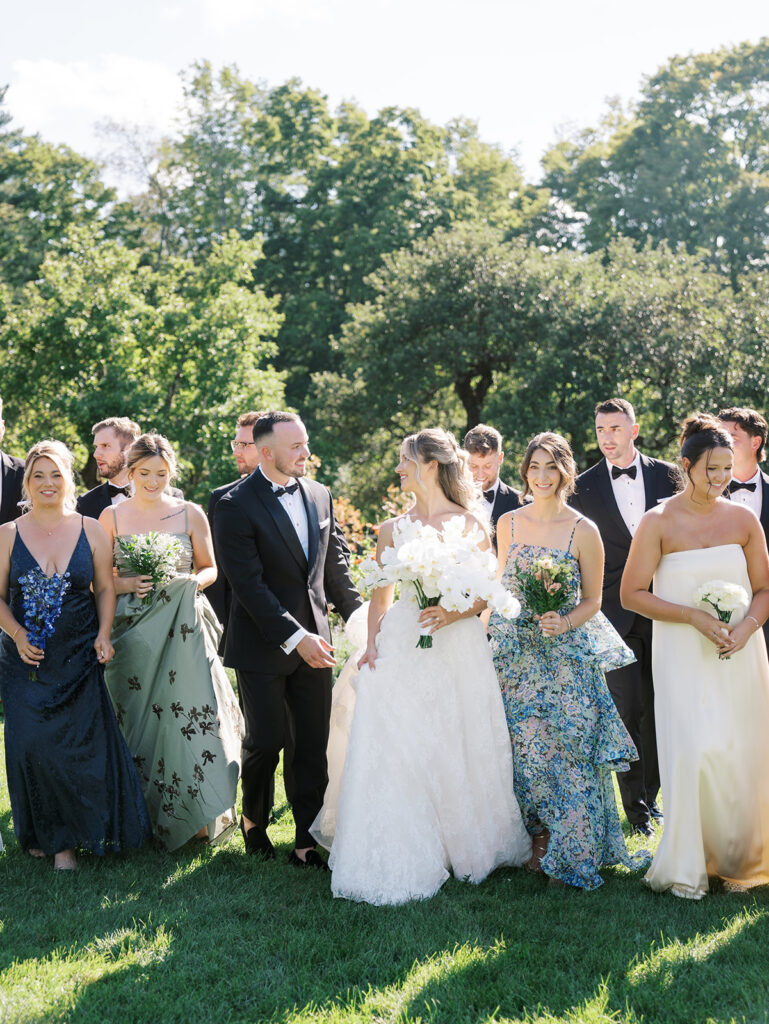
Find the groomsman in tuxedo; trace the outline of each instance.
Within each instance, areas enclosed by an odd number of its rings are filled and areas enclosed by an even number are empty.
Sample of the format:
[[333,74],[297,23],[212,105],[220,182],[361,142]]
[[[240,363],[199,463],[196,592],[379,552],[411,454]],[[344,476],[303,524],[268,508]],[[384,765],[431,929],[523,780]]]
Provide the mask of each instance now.
[[469,456],[468,465],[477,485],[481,488],[483,495],[481,509],[487,517],[490,524],[493,545],[496,551],[495,535],[497,520],[506,512],[519,508],[521,503],[519,493],[500,480],[499,473],[504,457],[501,433],[494,428],[483,424],[479,424],[466,433],[462,446]]
[[246,729],[242,750],[243,817],[241,823],[248,852],[270,859],[276,855],[266,831],[271,804],[271,783],[286,737],[285,705],[289,708],[293,729],[292,804],[296,828],[295,847],[289,861],[300,867],[327,868],[316,849],[309,829],[321,807],[328,780],[326,759],[334,659],[328,617],[329,601],[346,620],[362,602],[349,574],[347,554],[336,529],[331,495],[325,487],[304,477],[310,452],[304,423],[293,413],[271,412],[260,418],[252,427],[260,465],[219,500],[213,522],[221,566],[231,585],[233,594],[225,646],[225,664],[236,669]]
[[660,783],[654,717],[654,696],[651,654],[651,621],[622,608],[619,596],[620,584],[633,536],[645,511],[674,494],[678,488],[678,471],[672,464],[642,455],[634,445],[639,430],[632,405],[624,399],[614,398],[596,405],[595,422],[598,445],[605,458],[577,478],[575,493],[570,500],[571,505],[597,525],[604,543],[605,557],[602,610],[636,656],[637,662],[606,674],[607,683],[620,715],[638,751],[639,760],[631,763],[630,771],[617,774],[624,809],[634,832],[648,836],[653,834],[652,819],[662,819],[662,814],[656,803]]
[[[96,519],[107,506],[119,504],[131,494],[126,467],[126,454],[131,445],[141,434],[141,429],[138,424],[126,417],[110,417],[92,426],[94,456],[100,476],[104,477],[104,482],[79,497],[77,501],[77,510],[80,514]],[[177,498],[183,498],[183,491],[171,486],[168,491]]]
[[[22,498],[22,484],[24,472],[24,461],[0,451],[0,524],[6,523],[17,518],[20,514],[19,502]],[[0,444],[5,434],[5,426],[2,416],[3,406],[0,398]]]
[[[734,444],[734,459],[732,477],[728,490],[730,498],[750,507],[760,519],[769,546],[769,476],[760,469],[759,464],[764,458],[769,427],[764,417],[752,408],[733,407],[720,410],[718,415],[724,426],[732,436]],[[763,627],[766,643],[769,650],[769,621]]]
[[[214,553],[218,566],[219,560],[214,529],[214,517],[219,500],[243,479],[255,470],[258,464],[257,446],[253,439],[253,425],[265,413],[261,411],[250,411],[242,414],[237,420],[234,439],[230,442],[238,473],[238,478],[213,490],[210,495],[207,514],[214,541]],[[230,584],[223,572],[219,571],[216,582],[206,589],[206,595],[224,629],[220,653],[223,652],[226,630],[232,596]]]

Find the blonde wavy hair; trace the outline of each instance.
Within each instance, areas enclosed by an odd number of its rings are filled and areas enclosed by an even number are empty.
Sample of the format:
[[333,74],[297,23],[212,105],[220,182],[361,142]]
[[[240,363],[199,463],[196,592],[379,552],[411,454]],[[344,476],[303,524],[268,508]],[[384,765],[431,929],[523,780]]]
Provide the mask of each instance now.
[[31,510],[33,504],[29,489],[29,481],[37,461],[42,458],[47,458],[54,463],[61,474],[64,482],[64,508],[70,511],[74,511],[76,507],[76,487],[73,472],[74,456],[62,442],[54,439],[45,439],[34,444],[26,454],[22,486],[22,499],[21,506],[24,512]]
[[428,463],[434,461],[438,462],[438,482],[445,496],[454,503],[465,509],[470,510],[477,504],[477,491],[468,467],[468,454],[459,448],[453,434],[440,428],[429,428],[408,436],[404,439],[402,447],[407,457],[417,464],[416,477],[420,480],[420,462]]

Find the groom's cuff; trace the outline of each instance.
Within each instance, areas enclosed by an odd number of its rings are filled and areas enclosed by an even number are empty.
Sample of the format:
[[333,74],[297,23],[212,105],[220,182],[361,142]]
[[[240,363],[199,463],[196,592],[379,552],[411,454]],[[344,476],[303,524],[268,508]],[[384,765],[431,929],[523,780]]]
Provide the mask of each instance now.
[[309,635],[307,630],[302,627],[300,627],[295,633],[280,645],[285,654],[291,654],[305,636]]

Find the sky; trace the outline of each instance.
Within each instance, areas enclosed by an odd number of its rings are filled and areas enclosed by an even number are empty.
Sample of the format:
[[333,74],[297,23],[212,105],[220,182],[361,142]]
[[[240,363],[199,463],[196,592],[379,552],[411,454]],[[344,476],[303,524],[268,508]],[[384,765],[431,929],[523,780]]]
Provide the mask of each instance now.
[[9,85],[5,102],[17,126],[92,157],[104,156],[112,145],[95,127],[105,120],[142,125],[158,135],[172,131],[182,92],[180,73],[196,60],[209,59],[215,68],[234,63],[243,75],[275,87],[293,76],[326,94],[333,110],[344,100],[356,100],[371,116],[384,106],[412,106],[437,124],[462,116],[478,121],[481,137],[517,155],[530,182],[539,179],[541,154],[564,132],[596,124],[611,96],[630,103],[637,95],[643,79],[675,55],[704,52],[769,35],[768,0],[647,0],[643,4],[617,0],[373,0],[134,0],[129,4],[98,0],[40,0],[34,3],[5,5],[0,38],[0,85]]

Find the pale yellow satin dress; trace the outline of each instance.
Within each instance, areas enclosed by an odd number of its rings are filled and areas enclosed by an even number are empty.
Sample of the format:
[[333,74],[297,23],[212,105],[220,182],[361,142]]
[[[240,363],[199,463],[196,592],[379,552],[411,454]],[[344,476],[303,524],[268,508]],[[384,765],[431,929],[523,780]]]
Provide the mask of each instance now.
[[[698,899],[708,892],[708,875],[746,886],[769,883],[769,662],[762,630],[756,631],[743,650],[726,660],[719,660],[715,647],[690,625],[653,622],[653,664],[656,724],[664,811],[664,832],[654,860],[645,880],[655,891],[670,890],[679,896]],[[693,606],[696,588],[716,578],[742,585],[751,597],[751,588],[742,546],[730,544],[663,555],[653,582],[655,595],[677,604]],[[745,610],[733,613],[733,622],[740,620]]]

